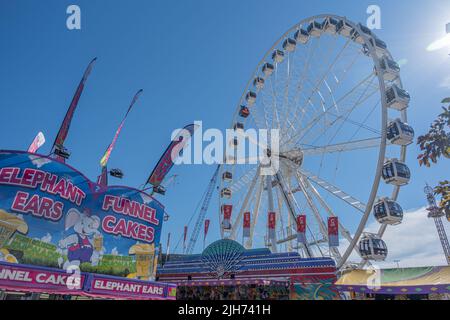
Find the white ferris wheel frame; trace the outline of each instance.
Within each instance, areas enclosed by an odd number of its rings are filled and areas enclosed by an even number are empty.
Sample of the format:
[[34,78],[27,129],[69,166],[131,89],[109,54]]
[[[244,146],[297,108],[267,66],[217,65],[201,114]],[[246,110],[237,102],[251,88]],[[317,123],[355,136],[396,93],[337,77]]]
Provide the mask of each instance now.
[[[356,30],[363,39],[365,45],[368,49],[368,55],[372,58],[378,80],[381,106],[381,134],[379,144],[379,150],[375,174],[367,203],[363,204],[337,188],[336,195],[363,213],[357,229],[353,236],[341,225],[340,231],[342,236],[350,242],[342,256],[338,251],[333,255],[337,257],[337,267],[342,268],[354,250],[359,254],[357,248],[358,241],[363,233],[378,195],[378,190],[381,182],[383,166],[385,162],[387,145],[388,107],[386,96],[387,89],[378,55],[375,48],[369,40],[371,37],[365,34],[358,25],[344,17],[332,14],[321,14],[304,19],[292,27],[280,37],[266,53],[257,65],[238,102],[231,127],[236,123],[239,116],[240,105],[244,105],[246,95],[252,87],[252,83],[262,66],[269,61],[270,56],[275,49],[279,48],[281,43],[291,34],[302,27],[314,21],[329,18],[339,21],[343,21]],[[264,179],[258,180],[259,166],[250,185],[240,211],[232,224],[232,229],[230,233],[230,238],[235,238],[238,228],[242,222],[242,217],[250,197],[255,192],[256,198],[252,215],[251,235],[247,242],[248,247],[252,246],[255,225],[258,218],[262,195],[265,183]],[[312,193],[304,192],[305,195],[314,194],[330,216],[335,215],[318,193],[311,181],[317,185],[328,189],[333,187],[313,175],[303,171],[300,177],[303,182],[303,187],[309,189]],[[404,162],[406,158],[407,146],[399,146],[400,150],[399,160]],[[397,201],[401,186],[394,186],[390,199]],[[389,224],[382,224],[376,234],[382,238]],[[408,123],[406,108],[400,112],[400,117],[403,122]],[[400,73],[395,82],[399,88],[403,88]],[[220,174],[220,190],[223,186],[222,174],[225,170],[222,164]],[[386,56],[393,60],[391,53],[386,48]],[[221,226],[221,237],[225,238],[224,231]],[[219,211],[219,221],[222,226],[222,217]],[[272,192],[272,188],[267,184],[267,190]],[[292,196],[294,192],[291,188],[288,194]],[[369,144],[374,142],[368,141],[360,143]],[[363,259],[361,265],[369,262]],[[270,206],[274,206],[272,198],[271,202]],[[333,147],[340,151],[339,146]],[[222,205],[222,198],[218,201]],[[272,247],[276,249],[276,242]],[[345,37],[338,34],[337,37]],[[339,196],[340,191],[343,195]]]

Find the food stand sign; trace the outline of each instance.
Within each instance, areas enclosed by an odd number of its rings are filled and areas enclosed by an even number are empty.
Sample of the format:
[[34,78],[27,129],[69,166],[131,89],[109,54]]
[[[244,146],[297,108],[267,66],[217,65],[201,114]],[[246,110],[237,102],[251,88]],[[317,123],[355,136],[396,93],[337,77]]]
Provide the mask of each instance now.
[[91,181],[70,166],[45,156],[17,151],[0,151],[0,262],[44,267],[65,270],[76,265],[83,272],[109,275],[139,279],[145,279],[150,274],[144,270],[152,264],[138,265],[142,261],[135,256],[149,255],[150,260],[159,244],[164,211],[164,207],[150,196],[140,191],[127,187],[102,187]]

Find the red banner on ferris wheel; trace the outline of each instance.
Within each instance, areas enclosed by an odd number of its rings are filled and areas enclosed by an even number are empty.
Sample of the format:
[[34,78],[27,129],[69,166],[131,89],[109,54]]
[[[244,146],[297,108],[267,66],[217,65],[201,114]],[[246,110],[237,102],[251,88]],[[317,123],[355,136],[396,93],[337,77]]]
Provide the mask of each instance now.
[[221,212],[222,210],[223,218],[222,225],[223,229],[227,230],[231,229],[231,221],[233,205],[222,205]]
[[251,213],[249,212],[245,212],[243,218],[243,237],[250,237],[251,219]]
[[307,243],[306,236],[306,215],[300,215],[296,217],[297,231],[297,239],[299,243],[305,244]]
[[339,245],[339,224],[338,217],[329,217],[328,220],[328,228],[329,246],[332,247],[338,247]]
[[270,239],[275,239],[276,235],[276,231],[275,233],[276,227],[276,213],[274,212],[269,212],[268,215],[268,234]]

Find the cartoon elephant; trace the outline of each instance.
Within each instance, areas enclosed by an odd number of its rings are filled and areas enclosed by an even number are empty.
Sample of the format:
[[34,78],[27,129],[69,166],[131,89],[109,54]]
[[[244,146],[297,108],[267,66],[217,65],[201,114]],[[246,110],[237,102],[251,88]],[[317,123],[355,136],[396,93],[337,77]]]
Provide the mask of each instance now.
[[67,214],[65,220],[65,231],[73,227],[75,233],[59,241],[59,247],[62,249],[67,250],[68,261],[65,262],[63,267],[65,270],[69,266],[78,266],[82,263],[88,262],[95,266],[99,262],[101,251],[96,251],[92,242],[92,238],[96,235],[100,235],[99,229],[100,225],[100,218],[97,216],[92,216],[85,213],[81,213],[76,209],[70,209]]

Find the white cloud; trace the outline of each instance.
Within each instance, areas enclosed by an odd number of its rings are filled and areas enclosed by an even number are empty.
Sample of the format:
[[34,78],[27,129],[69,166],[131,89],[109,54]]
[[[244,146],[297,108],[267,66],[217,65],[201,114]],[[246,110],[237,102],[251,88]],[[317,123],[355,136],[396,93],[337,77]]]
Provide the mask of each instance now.
[[[405,212],[403,223],[401,225],[389,227],[386,232],[383,238],[387,244],[389,250],[389,254],[386,262],[380,264],[381,267],[392,267],[396,265],[395,260],[400,260],[400,267],[429,266],[442,266],[447,264],[438,235],[435,224],[433,219],[428,218],[428,213],[425,207]],[[444,217],[444,225],[449,235],[449,224]],[[379,227],[371,224],[368,229],[372,231]]]
[[117,248],[118,247],[114,247],[111,251],[111,255],[118,256],[119,254]]
[[50,233],[48,233],[40,239],[42,240],[40,241],[47,243],[51,243],[52,237]]
[[442,80],[440,84],[440,87],[443,88],[450,89],[450,76],[448,76]]
[[[384,234],[383,239],[386,243],[389,251],[386,261],[382,262],[373,262],[371,263],[382,268],[389,268],[396,267],[398,259],[400,267],[440,266],[443,266],[447,264],[435,225],[434,220],[427,217],[428,213],[425,207],[423,208],[410,210],[405,212],[403,223],[396,226],[389,226]],[[367,232],[378,233],[379,225],[376,221],[366,227]],[[348,260],[359,263],[361,259],[354,251]],[[340,250],[341,252],[348,246],[348,242],[343,239]],[[449,224],[444,217],[444,225],[449,236]]]

